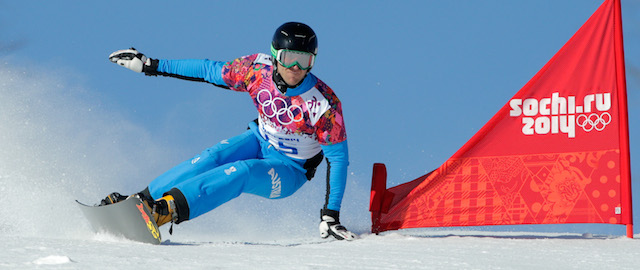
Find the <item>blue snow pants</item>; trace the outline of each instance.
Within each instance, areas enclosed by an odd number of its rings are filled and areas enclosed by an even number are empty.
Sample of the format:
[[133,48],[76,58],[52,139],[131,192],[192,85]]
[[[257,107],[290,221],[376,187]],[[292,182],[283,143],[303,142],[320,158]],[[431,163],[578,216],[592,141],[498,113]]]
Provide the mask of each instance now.
[[307,180],[305,175],[306,171],[301,164],[305,161],[294,160],[277,151],[265,140],[259,135],[256,124],[250,123],[250,129],[242,134],[221,142],[214,146],[205,150],[199,155],[176,166],[158,177],[149,184],[148,188],[151,195],[154,199],[161,198],[164,193],[174,188],[180,190],[185,197],[189,208],[189,220],[197,217],[237,197],[243,193],[248,193],[271,199],[283,198],[291,195],[301,187]]

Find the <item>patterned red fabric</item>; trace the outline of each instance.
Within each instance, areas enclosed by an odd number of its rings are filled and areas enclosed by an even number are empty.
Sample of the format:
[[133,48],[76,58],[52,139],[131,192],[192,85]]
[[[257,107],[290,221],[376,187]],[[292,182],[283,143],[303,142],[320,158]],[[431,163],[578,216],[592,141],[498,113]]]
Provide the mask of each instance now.
[[386,173],[382,174],[383,166],[374,167],[371,204],[373,232],[420,227],[571,223],[593,223],[632,224],[626,92],[622,35],[619,0],[607,0],[545,66],[470,140],[444,164],[434,171],[413,181],[387,190],[379,181],[386,181]]

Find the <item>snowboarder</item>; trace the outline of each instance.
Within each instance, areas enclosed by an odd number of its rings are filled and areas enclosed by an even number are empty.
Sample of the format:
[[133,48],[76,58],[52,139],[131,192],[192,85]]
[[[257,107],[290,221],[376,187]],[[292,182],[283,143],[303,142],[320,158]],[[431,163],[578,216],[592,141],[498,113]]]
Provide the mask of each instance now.
[[[235,137],[224,140],[191,159],[183,162],[153,180],[142,192],[135,194],[148,204],[159,226],[169,222],[178,223],[195,218],[210,211],[243,193],[249,193],[272,199],[283,198],[291,195],[307,181],[313,178],[316,168],[325,156],[327,161],[327,187],[325,204],[321,211],[320,233],[323,238],[332,236],[340,240],[352,240],[358,237],[340,224],[339,213],[346,183],[348,160],[347,138],[340,102],[332,89],[310,72],[314,64],[318,49],[316,35],[310,27],[302,23],[288,22],[276,29],[271,45],[271,55],[259,53],[242,57],[229,62],[205,60],[174,60],[152,59],[132,48],[114,52],[109,57],[110,61],[137,72],[152,76],[158,75],[211,83],[217,86],[249,94],[258,112],[258,118],[249,124],[249,130]],[[109,204],[128,198],[116,192],[103,199],[102,204]]]

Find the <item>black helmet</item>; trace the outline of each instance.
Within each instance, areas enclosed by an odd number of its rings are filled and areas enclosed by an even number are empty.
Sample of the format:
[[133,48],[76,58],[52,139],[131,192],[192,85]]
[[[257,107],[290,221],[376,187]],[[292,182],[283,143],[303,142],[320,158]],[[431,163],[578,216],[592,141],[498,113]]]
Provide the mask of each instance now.
[[[282,93],[286,93],[288,88],[294,88],[300,85],[304,79],[300,81],[297,85],[288,85],[282,78],[277,69],[277,59],[276,59],[278,50],[285,49],[310,53],[314,55],[317,55],[318,48],[316,35],[312,28],[303,23],[295,22],[287,22],[277,28],[273,36],[271,46],[271,50],[273,65],[273,79],[276,86]],[[306,71],[310,71],[311,67]]]
[[279,27],[274,33],[272,43],[272,55],[274,50],[286,49],[307,52],[317,55],[318,48],[316,35],[312,28],[305,24],[297,22],[287,22]]

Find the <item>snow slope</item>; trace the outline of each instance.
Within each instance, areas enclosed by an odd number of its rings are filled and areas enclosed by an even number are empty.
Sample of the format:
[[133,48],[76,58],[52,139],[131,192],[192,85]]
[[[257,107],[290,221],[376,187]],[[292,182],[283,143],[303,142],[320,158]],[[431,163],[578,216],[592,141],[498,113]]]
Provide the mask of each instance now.
[[394,233],[382,236],[363,235],[362,239],[353,242],[333,241],[323,241],[313,238],[250,242],[234,242],[222,241],[202,242],[194,239],[176,242],[167,242],[159,246],[131,242],[106,235],[95,235],[84,238],[33,237],[9,235],[0,236],[3,251],[0,255],[0,268],[15,269],[115,269],[127,267],[154,267],[151,269],[637,269],[640,264],[640,242],[622,237],[612,238],[574,234],[556,234],[480,233],[455,231],[451,234],[444,232],[431,232],[409,235]]

